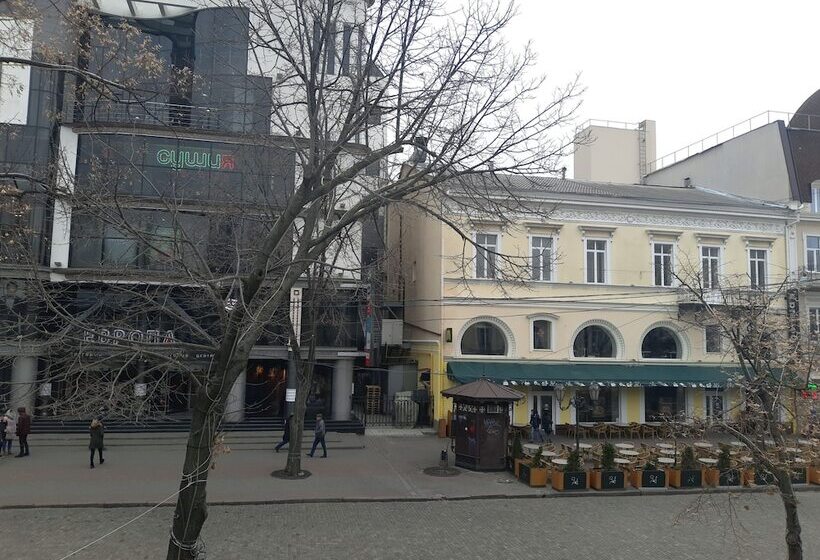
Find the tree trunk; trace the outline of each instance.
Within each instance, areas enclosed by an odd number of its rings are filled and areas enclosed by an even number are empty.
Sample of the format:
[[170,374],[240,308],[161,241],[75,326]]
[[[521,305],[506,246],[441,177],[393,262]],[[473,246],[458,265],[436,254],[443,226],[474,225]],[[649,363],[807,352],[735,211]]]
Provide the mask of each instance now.
[[[213,458],[212,454],[217,430],[223,416],[227,391],[218,390],[216,395],[209,394],[208,384],[199,388],[195,396],[192,418],[186,453],[168,548],[167,560],[196,560],[198,556],[197,543],[202,528],[207,518],[206,485]],[[220,386],[233,385],[227,379],[234,377],[227,373]]]
[[288,475],[295,478],[301,470],[301,449],[304,427],[307,400],[309,390],[312,384],[314,367],[307,365],[302,359],[296,359],[297,383],[297,392],[294,410],[294,418],[291,424],[291,438],[289,444],[289,449],[287,462],[285,470]]
[[781,498],[785,509],[786,527],[786,541],[788,553],[788,560],[803,560],[803,553],[801,531],[801,527],[798,514],[797,501],[788,471],[781,471],[777,475],[779,489]]

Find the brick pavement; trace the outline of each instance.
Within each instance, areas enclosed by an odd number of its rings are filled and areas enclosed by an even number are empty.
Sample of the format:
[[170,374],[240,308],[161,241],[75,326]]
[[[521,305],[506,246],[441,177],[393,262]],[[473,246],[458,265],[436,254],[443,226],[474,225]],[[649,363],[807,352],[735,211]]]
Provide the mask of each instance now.
[[[566,499],[509,499],[454,501],[213,506],[203,535],[208,560],[227,559],[296,558],[306,560],[337,558],[408,560],[436,558],[451,559],[523,559],[576,560],[580,558],[605,558],[609,560],[774,560],[784,558],[782,510],[777,496],[744,494],[732,502],[736,517],[728,515],[729,499],[726,494],[709,496],[696,514],[685,515],[699,498],[681,495],[634,497],[601,496]],[[143,512],[142,508],[82,509],[51,509],[5,510],[0,527],[0,559],[56,560]],[[163,558],[172,508],[160,508],[72,558],[79,560],[121,560]],[[817,558],[820,545],[820,493],[804,493],[800,496],[806,558]]]

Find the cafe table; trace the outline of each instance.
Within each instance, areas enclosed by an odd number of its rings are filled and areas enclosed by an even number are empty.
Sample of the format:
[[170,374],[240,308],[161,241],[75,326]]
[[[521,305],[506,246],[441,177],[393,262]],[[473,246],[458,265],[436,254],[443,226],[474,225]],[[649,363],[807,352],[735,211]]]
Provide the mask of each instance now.
[[693,446],[699,448],[704,449],[708,449],[714,447],[711,443],[703,441],[698,441],[693,444]]
[[675,449],[665,448],[663,448],[659,450],[660,453],[666,455],[677,455],[677,453]]
[[542,446],[540,445],[527,443],[529,444],[524,444],[522,447],[524,451],[529,453],[531,454],[537,452],[537,450]]
[[667,465],[674,465],[676,461],[675,460],[674,458],[666,457],[659,457],[655,460],[660,464]]
[[742,442],[737,440],[733,440],[728,444],[734,447],[746,447],[746,444]]
[[675,449],[675,445],[667,443],[659,443],[655,445],[660,449]]
[[585,450],[589,450],[592,449],[593,446],[591,444],[583,443],[579,443],[578,445],[579,449]]
[[626,457],[636,457],[640,454],[636,451],[628,449],[620,449],[619,448],[618,453]]
[[713,467],[718,464],[718,460],[713,458],[700,458],[697,460],[705,465]]
[[547,450],[543,450],[542,452],[542,456],[547,458],[551,458],[556,457],[559,455],[555,452]]
[[563,458],[553,458],[551,461],[553,464],[561,466],[565,466],[568,464],[568,460]]
[[634,449],[634,444],[630,443],[616,443],[614,446],[619,449]]
[[615,457],[613,460],[614,463],[618,465],[627,465],[631,464],[631,460],[619,457]]

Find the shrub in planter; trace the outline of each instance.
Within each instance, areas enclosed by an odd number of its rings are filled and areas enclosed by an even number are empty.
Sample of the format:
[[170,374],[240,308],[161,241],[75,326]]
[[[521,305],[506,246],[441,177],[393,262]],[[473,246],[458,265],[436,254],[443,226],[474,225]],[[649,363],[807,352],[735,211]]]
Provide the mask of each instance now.
[[706,469],[705,476],[707,480],[707,484],[713,486],[717,485],[722,486],[736,486],[742,484],[742,477],[739,470],[732,468],[731,460],[730,449],[727,445],[723,444],[719,455],[716,469]]
[[696,460],[694,454],[693,447],[687,446],[684,450],[681,456],[681,468],[671,468],[667,470],[670,485],[677,488],[692,488],[702,486],[703,473]]
[[630,481],[633,487],[638,488],[665,488],[667,483],[666,472],[657,468],[655,464],[651,462],[647,462],[642,469],[636,469],[630,473]]
[[529,462],[524,462],[519,465],[519,480],[527,484],[532,487],[543,487],[547,485],[548,471],[546,465],[543,460],[542,450],[540,446]]
[[623,470],[616,469],[614,460],[615,456],[615,448],[608,442],[603,446],[600,468],[590,471],[590,485],[597,490],[610,489],[623,489],[625,475]]
[[553,471],[552,484],[554,490],[585,490],[588,486],[588,478],[587,473],[583,468],[581,464],[580,457],[577,451],[572,451],[568,458],[568,463],[564,471]]

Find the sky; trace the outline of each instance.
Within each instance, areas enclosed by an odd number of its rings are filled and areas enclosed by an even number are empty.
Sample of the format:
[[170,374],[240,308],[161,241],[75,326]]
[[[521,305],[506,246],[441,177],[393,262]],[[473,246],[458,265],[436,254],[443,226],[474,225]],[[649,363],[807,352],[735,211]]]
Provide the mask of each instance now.
[[794,112],[820,85],[820,66],[817,61],[820,44],[815,33],[820,16],[820,2],[787,0],[772,2],[724,0],[604,1],[594,0],[517,0],[519,15],[508,30],[508,39],[514,43],[530,39],[539,55],[537,69],[553,84],[565,83],[579,73],[585,90],[577,124],[591,118],[633,122],[649,119],[657,122],[657,156],[662,156],[768,110]]

